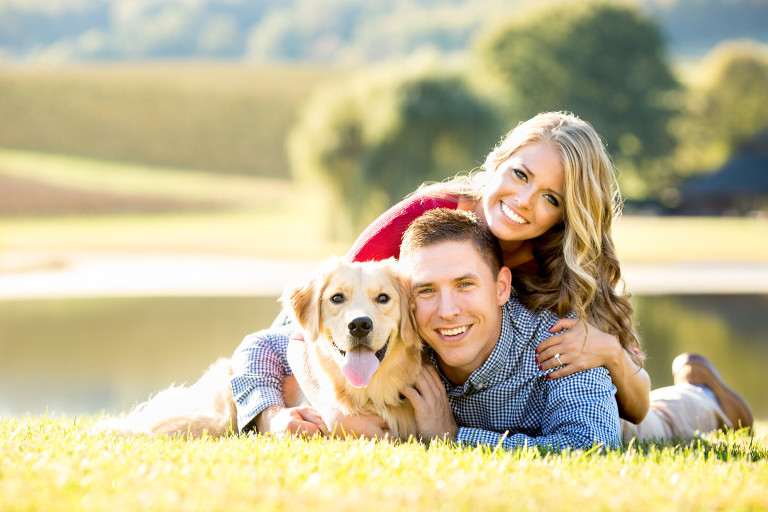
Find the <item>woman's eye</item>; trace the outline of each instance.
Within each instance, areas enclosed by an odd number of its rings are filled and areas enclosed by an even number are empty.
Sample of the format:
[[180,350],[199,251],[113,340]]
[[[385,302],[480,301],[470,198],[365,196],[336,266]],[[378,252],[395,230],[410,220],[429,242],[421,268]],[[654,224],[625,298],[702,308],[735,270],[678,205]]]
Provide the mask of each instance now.
[[559,206],[560,204],[556,197],[550,194],[546,194],[544,197],[546,201],[547,201],[554,206]]
[[336,293],[338,294],[334,294],[331,298],[331,301],[337,304],[343,303],[345,299],[343,295],[344,294]]
[[389,302],[390,300],[390,296],[384,293],[381,293],[376,299],[377,302],[381,304],[385,304]]
[[517,178],[527,182],[527,176],[524,171],[523,171],[519,169],[513,169],[513,172]]

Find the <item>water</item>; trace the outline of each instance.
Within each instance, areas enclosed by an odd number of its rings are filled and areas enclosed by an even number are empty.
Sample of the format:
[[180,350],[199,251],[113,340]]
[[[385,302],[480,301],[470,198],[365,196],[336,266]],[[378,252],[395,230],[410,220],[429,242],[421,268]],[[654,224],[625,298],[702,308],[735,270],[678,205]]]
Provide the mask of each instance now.
[[[67,416],[90,415],[102,412],[118,413],[171,384],[194,381],[217,357],[228,357],[247,334],[268,326],[280,308],[275,298],[110,298],[56,300],[0,301],[0,415],[34,415]],[[648,358],[646,366],[655,387],[672,384],[670,368],[672,359],[681,352],[694,351],[704,354],[714,362],[729,385],[744,395],[759,419],[768,419],[768,372],[764,369],[768,358],[768,295],[678,295],[638,297],[635,303]]]

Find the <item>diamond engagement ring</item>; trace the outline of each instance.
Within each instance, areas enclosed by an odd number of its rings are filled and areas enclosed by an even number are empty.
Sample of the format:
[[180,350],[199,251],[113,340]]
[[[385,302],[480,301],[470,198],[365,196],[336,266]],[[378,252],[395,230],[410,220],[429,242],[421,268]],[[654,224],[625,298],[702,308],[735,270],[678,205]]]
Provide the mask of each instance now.
[[562,366],[564,365],[560,359],[560,353],[556,353],[554,357],[558,362],[560,366]]

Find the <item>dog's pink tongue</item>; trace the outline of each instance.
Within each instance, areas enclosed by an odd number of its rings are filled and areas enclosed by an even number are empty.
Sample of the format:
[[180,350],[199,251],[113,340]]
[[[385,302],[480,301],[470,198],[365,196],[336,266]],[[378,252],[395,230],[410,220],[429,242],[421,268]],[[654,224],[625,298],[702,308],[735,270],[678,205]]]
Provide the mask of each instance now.
[[342,372],[349,382],[354,386],[360,388],[367,386],[379,365],[379,361],[374,352],[367,348],[359,347],[346,352]]

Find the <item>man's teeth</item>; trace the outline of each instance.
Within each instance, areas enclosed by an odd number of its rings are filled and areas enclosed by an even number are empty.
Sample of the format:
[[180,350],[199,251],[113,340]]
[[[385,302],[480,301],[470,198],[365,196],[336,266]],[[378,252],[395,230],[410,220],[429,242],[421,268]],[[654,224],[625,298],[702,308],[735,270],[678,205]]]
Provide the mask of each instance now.
[[521,224],[525,224],[529,222],[518,215],[510,208],[506,204],[502,202],[501,204],[501,208],[504,214],[510,219],[514,222]]
[[455,336],[463,333],[467,331],[468,327],[469,326],[461,326],[463,327],[459,327],[451,329],[439,329],[440,334],[446,336]]

